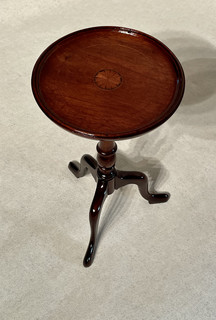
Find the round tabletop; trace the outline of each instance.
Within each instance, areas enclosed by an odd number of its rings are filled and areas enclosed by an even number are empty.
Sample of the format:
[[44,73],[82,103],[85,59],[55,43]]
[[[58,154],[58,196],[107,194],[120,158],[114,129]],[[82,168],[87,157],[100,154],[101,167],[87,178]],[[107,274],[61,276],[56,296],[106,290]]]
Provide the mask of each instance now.
[[156,39],[144,33],[131,29],[119,27],[94,27],[72,33],[58,40],[52,44],[41,54],[34,67],[32,75],[32,85],[33,93],[37,102],[44,113],[57,124],[73,133],[92,139],[105,140],[118,140],[140,135],[153,129],[165,122],[174,112],[180,103],[184,92],[184,74],[180,63],[173,53],[162,43]]

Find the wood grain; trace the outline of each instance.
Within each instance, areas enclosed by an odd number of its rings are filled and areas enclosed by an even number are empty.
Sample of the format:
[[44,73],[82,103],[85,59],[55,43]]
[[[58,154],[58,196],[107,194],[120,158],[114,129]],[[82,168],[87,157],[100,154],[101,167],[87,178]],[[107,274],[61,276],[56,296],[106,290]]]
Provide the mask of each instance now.
[[178,106],[182,98],[184,90],[184,75],[181,65],[172,52],[158,40],[142,32],[130,29],[117,27],[96,27],[75,32],[60,39],[46,49],[39,58],[35,65],[32,76],[32,89],[37,102],[46,115],[57,124],[73,133],[89,138],[101,140],[117,140],[139,135],[153,129],[161,124],[171,116]]

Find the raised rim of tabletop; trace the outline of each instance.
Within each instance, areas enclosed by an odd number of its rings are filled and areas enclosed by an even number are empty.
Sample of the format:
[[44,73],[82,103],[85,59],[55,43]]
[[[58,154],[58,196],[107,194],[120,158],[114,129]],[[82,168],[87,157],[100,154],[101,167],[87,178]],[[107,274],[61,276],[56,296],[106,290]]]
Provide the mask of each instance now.
[[[150,35],[138,30],[130,28],[117,26],[96,26],[75,31],[64,36],[60,38],[47,47],[41,54],[37,60],[34,66],[32,73],[31,82],[33,94],[41,110],[45,113],[48,118],[61,127],[70,132],[83,137],[96,140],[121,140],[136,137],[148,132],[156,128],[162,124],[170,118],[176,110],[180,104],[184,93],[185,85],[185,78],[183,69],[179,61],[175,55],[166,45],[156,38]],[[39,74],[42,67],[42,63],[48,52],[59,43],[67,38],[83,33],[90,32],[97,29],[102,29],[100,30],[111,29],[114,31],[119,32],[123,31],[129,34],[135,33],[146,38],[148,38],[160,46],[163,50],[167,52],[167,55],[171,60],[176,72],[177,77],[176,78],[177,81],[176,90],[172,101],[165,112],[163,112],[160,118],[153,122],[148,125],[129,131],[125,132],[108,134],[102,133],[90,133],[71,126],[65,123],[54,116],[50,110],[45,107],[39,94],[38,79]]]

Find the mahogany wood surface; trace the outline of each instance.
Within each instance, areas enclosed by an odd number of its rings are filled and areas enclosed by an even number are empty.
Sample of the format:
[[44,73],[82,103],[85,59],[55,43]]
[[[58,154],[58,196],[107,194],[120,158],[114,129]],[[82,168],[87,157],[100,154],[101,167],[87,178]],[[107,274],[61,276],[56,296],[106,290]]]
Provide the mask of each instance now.
[[[169,198],[169,193],[150,193],[148,189],[148,179],[146,175],[140,172],[132,171],[121,171],[115,169],[115,156],[116,148],[107,142],[99,142],[97,147],[99,159],[102,153],[105,158],[98,163],[91,155],[84,155],[81,159],[80,164],[76,162],[69,162],[69,170],[78,178],[82,177],[89,171],[97,182],[96,190],[89,213],[90,229],[91,229],[90,238],[86,253],[83,261],[84,267],[88,267],[93,263],[97,245],[97,233],[102,206],[107,196],[111,194],[116,190],[128,184],[135,184],[138,186],[141,196],[149,202],[150,204],[157,203],[167,202]],[[105,173],[103,172],[103,168],[107,168],[107,163],[111,162],[113,166],[109,168],[109,172]]]
[[171,51],[163,44],[155,38],[136,30],[119,27],[94,27],[72,33],[58,40],[47,48],[38,59],[35,65],[32,76],[32,88],[36,101],[47,116],[57,124],[73,133],[89,138],[101,140],[117,140],[139,135],[153,129],[161,124],[171,116],[181,102],[184,90],[184,74],[180,63]]
[[32,87],[35,98],[41,109],[54,122],[70,132],[89,138],[100,140],[97,145],[97,161],[89,155],[84,155],[79,162],[69,162],[69,170],[78,178],[84,176],[89,170],[97,184],[89,214],[89,218],[91,231],[89,243],[83,263],[87,267],[92,264],[96,250],[98,225],[102,206],[107,196],[112,194],[115,190],[128,184],[136,184],[142,197],[152,204],[169,201],[169,193],[150,193],[148,189],[148,179],[144,173],[135,171],[129,172],[117,170],[115,166],[117,145],[114,140],[124,139],[142,134],[160,125],[172,115],[180,103],[183,95],[185,82],[182,68],[179,62],[172,52],[163,44],[155,38],[136,30],[118,27],[96,27],[78,31],[59,39],[45,50],[36,62],[32,75]]

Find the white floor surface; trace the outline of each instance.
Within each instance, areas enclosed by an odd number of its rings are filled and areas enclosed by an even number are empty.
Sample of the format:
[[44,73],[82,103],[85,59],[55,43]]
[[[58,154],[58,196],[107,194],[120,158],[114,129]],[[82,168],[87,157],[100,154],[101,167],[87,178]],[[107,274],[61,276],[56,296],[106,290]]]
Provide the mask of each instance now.
[[[216,4],[215,0],[122,1],[40,0],[0,0],[1,31],[0,44],[0,109],[0,180],[0,319],[5,320],[141,320],[216,320],[216,66]],[[117,168],[138,170],[146,172],[157,191],[170,191],[172,197],[166,204],[150,205],[139,195],[136,186],[128,186],[118,191],[107,199],[101,216],[100,240],[94,264],[88,270],[81,265],[89,238],[88,212],[95,189],[95,183],[90,175],[78,180],[66,168],[70,160],[79,160],[83,153],[96,154],[96,142],[70,134],[54,124],[39,109],[32,95],[30,82],[33,65],[40,54],[48,45],[64,35],[83,28],[101,25],[114,25],[134,28],[153,35],[168,45],[182,63],[186,77],[186,92],[181,105],[175,114],[163,125],[152,132],[135,139],[118,142]]]

